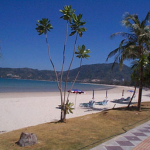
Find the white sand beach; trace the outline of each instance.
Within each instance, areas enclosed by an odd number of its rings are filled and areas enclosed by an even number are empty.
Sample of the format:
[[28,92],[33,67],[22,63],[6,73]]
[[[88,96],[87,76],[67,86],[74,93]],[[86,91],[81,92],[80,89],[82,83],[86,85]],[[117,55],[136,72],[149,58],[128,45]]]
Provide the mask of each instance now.
[[[52,93],[46,92],[37,92],[33,93],[27,92],[29,93],[0,93],[0,133],[6,132],[26,127],[53,121],[59,120],[60,118],[60,109],[56,108],[60,103],[60,97],[59,92],[50,92]],[[124,98],[126,98],[132,95],[131,93],[126,90],[134,90],[134,88],[132,87],[115,86],[115,88],[111,89],[108,90],[108,97],[107,99],[109,100],[108,104],[104,106],[102,105],[95,105],[94,109],[78,107],[80,103],[86,103],[92,100],[93,95],[93,91],[86,91],[85,90],[86,94],[77,94],[76,105],[76,106],[72,114],[67,115],[67,118],[69,118],[86,115],[87,114],[96,113],[101,111],[105,109],[108,109],[115,107],[127,106],[127,102],[123,103],[116,103],[112,102],[112,101],[123,98],[122,97],[122,91],[124,88]],[[95,91],[94,98],[96,102],[105,100],[106,95],[106,91],[104,90],[100,90],[102,91]],[[145,101],[150,101],[150,97],[145,95],[150,95],[150,90],[146,91],[147,90],[143,90],[142,102]],[[75,100],[76,94],[71,93],[70,96],[69,100],[75,104]],[[137,102],[138,94],[138,90],[137,88],[136,96],[133,101],[133,102]]]

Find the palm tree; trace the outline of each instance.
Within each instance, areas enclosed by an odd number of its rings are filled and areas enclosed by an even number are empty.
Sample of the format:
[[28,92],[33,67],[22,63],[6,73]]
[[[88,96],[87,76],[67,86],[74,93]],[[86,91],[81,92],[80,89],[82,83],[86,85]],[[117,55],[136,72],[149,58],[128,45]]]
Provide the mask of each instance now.
[[150,43],[150,27],[148,24],[150,20],[150,11],[149,11],[146,16],[144,20],[140,22],[140,21],[137,14],[134,14],[132,15],[128,13],[125,13],[124,19],[122,20],[122,24],[129,29],[130,33],[120,32],[116,33],[111,35],[111,38],[116,36],[120,35],[124,38],[120,43],[119,47],[114,50],[111,52],[109,54],[106,60],[115,55],[115,58],[113,66],[114,66],[114,64],[118,62],[120,64],[120,68],[122,68],[124,59],[125,60],[138,60],[139,64],[139,75],[140,79],[139,86],[138,107],[139,112],[141,109],[141,99],[142,95],[143,79],[143,64],[141,60],[142,60],[143,55],[145,55],[149,49]]
[[[72,15],[75,11],[74,8],[73,10],[71,5],[69,6],[63,6],[64,9],[62,10],[58,10],[64,15],[59,18],[63,18],[62,19],[67,21],[66,28],[66,32],[64,45],[63,54],[63,59],[61,72],[60,83],[60,87],[61,101],[61,105],[64,106],[66,105],[64,105],[65,103],[65,98],[63,101],[62,88],[62,84],[61,86],[62,82],[63,72],[65,60],[65,53],[67,40],[68,30],[69,22],[70,24],[72,19]],[[61,119],[62,121],[64,117],[62,116],[64,116],[64,112],[62,110],[61,112]],[[69,106],[71,106],[70,104]],[[64,94],[65,96],[65,93]]]
[[[47,38],[47,34],[48,30],[50,32],[51,28],[52,30],[53,28],[50,23],[50,20],[43,18],[43,19],[39,21],[38,19],[37,23],[38,21],[37,27],[36,29],[39,34],[40,35],[45,34],[46,42],[48,49],[48,51],[49,59],[53,67],[55,74],[58,88],[60,92],[61,100],[61,121],[64,122],[66,118],[66,113],[72,112],[72,105],[73,104],[69,103],[69,100],[65,98],[66,92],[67,83],[70,69],[74,58],[76,45],[78,34],[81,38],[83,33],[82,32],[86,31],[86,28],[82,27],[86,22],[82,20],[81,21],[82,16],[80,13],[77,17],[74,13],[75,10],[70,8],[72,7],[70,6],[65,6],[63,7],[64,9],[59,11],[64,15],[59,18],[63,18],[63,20],[67,21],[66,30],[65,40],[64,44],[63,53],[63,60],[60,79],[59,81],[58,75],[55,69],[55,67],[51,58],[50,51],[50,49]],[[67,38],[68,33],[68,29],[69,23],[72,31],[70,35],[71,36],[75,34],[76,32],[76,35],[73,52],[72,58],[67,72],[65,84],[64,93],[64,99],[63,96],[62,87],[61,82],[62,84],[63,71],[65,59],[65,54]],[[88,56],[84,54],[82,57],[83,58],[88,57]]]

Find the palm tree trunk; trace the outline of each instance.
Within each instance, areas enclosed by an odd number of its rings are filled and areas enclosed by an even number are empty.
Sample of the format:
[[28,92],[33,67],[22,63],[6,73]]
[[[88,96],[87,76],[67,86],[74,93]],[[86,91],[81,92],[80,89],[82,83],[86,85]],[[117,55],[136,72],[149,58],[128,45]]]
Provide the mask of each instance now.
[[139,65],[139,72],[140,78],[139,89],[138,102],[138,111],[141,111],[141,103],[142,95],[143,81],[143,66],[142,55],[142,53],[143,55],[141,46],[139,43],[139,51],[140,61],[141,61]]
[[47,34],[45,34],[46,42],[48,49],[48,53],[49,59],[51,63],[54,70],[57,83],[58,89],[60,90],[59,82],[57,73],[54,66],[53,62],[50,55],[50,50],[47,38]]
[[131,99],[130,100],[128,104],[127,109],[129,109],[131,103],[136,92],[136,85],[135,87],[134,92]]
[[[64,102],[62,94],[62,88],[60,87],[57,73],[55,69],[55,67],[51,58],[50,53],[50,49],[47,38],[47,34],[45,34],[46,42],[48,49],[48,53],[49,59],[52,65],[53,69],[54,70],[57,83],[57,86],[60,92],[61,100],[61,106],[65,106],[64,105]],[[64,115],[64,112],[62,107],[61,108],[61,121]]]
[[74,47],[72,59],[69,66],[66,77],[65,85],[64,92],[64,101],[65,99],[66,91],[68,78],[70,69],[74,58],[76,45],[78,34],[79,33],[77,33],[74,45]]
[[[67,39],[68,29],[68,20],[67,22],[66,29],[66,33],[64,45],[63,54],[63,60],[61,72],[60,83],[61,95],[61,99],[63,99],[62,96],[63,98],[62,89],[62,83],[63,71],[65,59],[65,52]],[[61,115],[60,120],[63,121],[63,118],[66,116],[65,111],[65,99],[61,101],[61,107],[62,105],[61,110]]]
[[71,91],[76,81],[81,70],[82,58],[81,58],[79,71],[78,72],[71,87],[70,89],[70,93],[69,91],[67,98],[68,99]]
[[74,58],[75,50],[77,39],[78,33],[77,33],[74,46],[73,54],[72,59],[67,72],[65,84],[64,93],[64,100],[63,107],[61,111],[61,113],[63,113],[61,120],[63,122],[65,122],[66,118],[66,112],[65,105],[65,101],[66,91],[68,78],[70,69]]
[[140,75],[140,79],[139,90],[138,103],[138,111],[141,111],[141,105],[142,95],[143,81],[143,67],[141,62],[140,64],[140,69],[139,67]]

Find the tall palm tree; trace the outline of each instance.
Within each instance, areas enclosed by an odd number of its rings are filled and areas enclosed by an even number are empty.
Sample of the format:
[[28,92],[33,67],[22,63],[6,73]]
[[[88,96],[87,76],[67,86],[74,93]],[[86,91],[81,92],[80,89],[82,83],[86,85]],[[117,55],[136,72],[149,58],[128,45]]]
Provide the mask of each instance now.
[[[68,33],[68,29],[69,23],[71,23],[72,18],[72,14],[75,12],[74,8],[73,10],[71,5],[69,6],[63,6],[64,9],[62,10],[58,10],[64,15],[59,18],[63,18],[62,19],[67,21],[66,28],[66,32],[64,45],[63,52],[63,59],[61,72],[60,83],[60,89],[61,101],[61,105],[65,104],[65,98],[63,101],[62,88],[62,84],[61,86],[62,82],[63,72],[65,60],[65,56],[66,46]],[[65,112],[61,111],[61,120],[63,120],[64,113]],[[64,94],[65,96],[65,93]]]
[[[49,44],[47,38],[47,32],[54,28],[50,25],[50,20],[43,18],[43,19],[39,21],[38,19],[37,23],[38,21],[37,27],[36,29],[39,34],[40,35],[45,34],[46,42],[48,49],[48,51],[49,59],[53,67],[55,74],[58,88],[60,92],[61,100],[61,121],[64,122],[66,118],[66,113],[72,112],[71,108],[72,104],[68,102],[70,101],[69,100],[65,98],[66,92],[67,83],[70,69],[74,58],[76,45],[78,34],[81,38],[84,31],[85,33],[86,29],[86,28],[82,26],[86,23],[86,22],[82,20],[82,16],[80,13],[77,17],[74,13],[75,10],[70,7],[72,6],[64,6],[63,8],[65,9],[59,11],[63,14],[60,18],[61,18],[66,21],[67,21],[66,30],[65,40],[64,44],[63,53],[63,61],[62,66],[60,79],[58,78],[58,74],[55,69],[55,67],[52,60],[50,53],[50,49]],[[74,45],[72,58],[67,72],[65,85],[64,92],[64,99],[63,97],[62,90],[62,86],[61,84],[63,75],[63,71],[65,59],[65,54],[68,31],[68,27],[70,23],[71,32],[72,31],[70,35],[68,36],[71,36],[75,34],[76,32],[76,36]],[[82,57],[87,57],[84,53],[84,56]]]
[[149,51],[150,41],[150,27],[148,24],[150,20],[150,11],[149,11],[146,16],[144,20],[140,22],[140,21],[137,14],[134,14],[132,15],[128,13],[125,13],[124,18],[122,21],[122,23],[125,27],[129,29],[130,33],[120,32],[112,34],[111,37],[112,38],[116,36],[120,35],[124,38],[120,43],[119,47],[114,50],[111,52],[109,54],[106,60],[115,55],[114,65],[117,61],[120,65],[120,68],[122,68],[124,59],[125,60],[139,60],[139,75],[140,79],[139,86],[138,107],[139,112],[141,109],[141,99],[142,95],[143,79],[143,64],[141,60],[142,60],[143,55],[144,55]]

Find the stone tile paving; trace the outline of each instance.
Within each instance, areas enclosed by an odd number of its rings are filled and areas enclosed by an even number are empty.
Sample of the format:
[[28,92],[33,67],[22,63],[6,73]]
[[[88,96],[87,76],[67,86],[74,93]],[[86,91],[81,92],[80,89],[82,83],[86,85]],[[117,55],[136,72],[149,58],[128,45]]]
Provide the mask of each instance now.
[[131,130],[108,141],[91,149],[92,150],[133,150],[131,149],[138,150],[150,150],[150,121],[147,122]]

